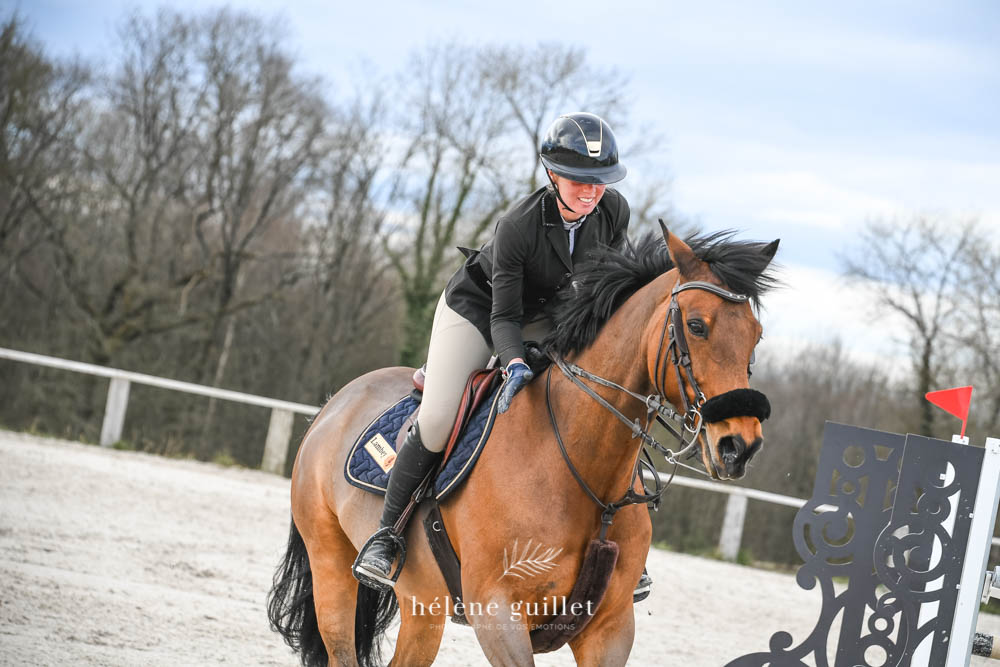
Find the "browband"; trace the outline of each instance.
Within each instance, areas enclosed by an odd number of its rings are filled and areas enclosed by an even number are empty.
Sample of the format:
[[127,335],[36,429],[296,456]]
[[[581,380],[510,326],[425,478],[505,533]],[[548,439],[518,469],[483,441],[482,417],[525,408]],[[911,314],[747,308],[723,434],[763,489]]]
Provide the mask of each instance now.
[[729,301],[740,303],[745,302],[749,299],[749,295],[740,294],[729,291],[721,287],[705,281],[689,281],[691,282],[680,283],[675,286],[671,292],[672,296],[689,289],[699,289],[711,292]]

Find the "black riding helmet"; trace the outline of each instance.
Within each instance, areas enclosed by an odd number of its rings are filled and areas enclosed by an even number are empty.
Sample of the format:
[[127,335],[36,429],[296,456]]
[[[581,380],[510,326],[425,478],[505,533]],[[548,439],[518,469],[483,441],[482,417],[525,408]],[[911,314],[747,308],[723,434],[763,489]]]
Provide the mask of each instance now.
[[582,112],[561,115],[550,126],[541,144],[539,152],[540,159],[545,168],[561,176],[577,182],[596,184],[610,184],[624,179],[628,170],[619,162],[617,144],[612,130],[604,120],[593,114]]

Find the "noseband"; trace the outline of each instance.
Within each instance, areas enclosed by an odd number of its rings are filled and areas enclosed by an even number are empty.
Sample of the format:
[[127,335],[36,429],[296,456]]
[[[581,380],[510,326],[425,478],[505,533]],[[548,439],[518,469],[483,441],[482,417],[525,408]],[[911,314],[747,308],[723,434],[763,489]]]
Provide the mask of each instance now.
[[[739,416],[754,416],[763,422],[770,414],[770,405],[763,393],[750,389],[735,389],[707,400],[694,375],[677,295],[683,291],[697,289],[710,292],[732,303],[746,303],[750,299],[703,280],[676,284],[671,293],[671,299],[661,332],[654,369],[653,385],[658,393],[644,397],[616,383],[586,371],[550,352],[553,362],[569,380],[630,428],[633,438],[641,438],[644,458],[638,458],[628,489],[619,501],[604,503],[586,483],[571,461],[560,433],[550,398],[551,372],[546,375],[546,401],[551,423],[562,455],[577,482],[602,511],[601,539],[603,540],[616,512],[624,506],[639,503],[649,503],[656,507],[667,485],[662,483],[645,446],[650,446],[664,455],[668,463],[685,467],[701,474],[707,472],[682,463],[679,459],[693,450],[704,430],[704,425]],[[644,403],[647,413],[645,426],[641,425],[638,418],[631,420],[609,402],[584,383],[580,378],[620,391]],[[666,396],[665,387],[669,365],[674,367],[684,412],[675,412]],[[678,439],[679,448],[676,452],[658,442],[649,432],[653,418]],[[650,470],[656,487],[652,493],[638,494],[633,488],[641,468]],[[693,403],[688,394],[689,390],[694,398]]]

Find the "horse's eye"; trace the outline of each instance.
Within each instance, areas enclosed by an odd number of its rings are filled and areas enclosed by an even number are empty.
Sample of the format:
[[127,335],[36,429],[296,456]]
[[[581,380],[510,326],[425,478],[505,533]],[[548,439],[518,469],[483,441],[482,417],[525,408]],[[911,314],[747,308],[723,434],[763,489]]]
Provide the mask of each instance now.
[[707,337],[708,328],[703,321],[698,319],[692,319],[687,322],[688,328],[692,335],[703,338]]

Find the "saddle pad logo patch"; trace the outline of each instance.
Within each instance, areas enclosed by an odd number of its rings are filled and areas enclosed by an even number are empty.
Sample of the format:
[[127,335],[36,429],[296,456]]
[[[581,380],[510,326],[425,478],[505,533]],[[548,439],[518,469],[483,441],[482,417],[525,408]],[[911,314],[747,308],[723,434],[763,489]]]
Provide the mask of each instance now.
[[395,452],[389,443],[380,433],[376,433],[364,446],[365,449],[380,468],[385,472],[389,472],[394,464],[397,457]]

